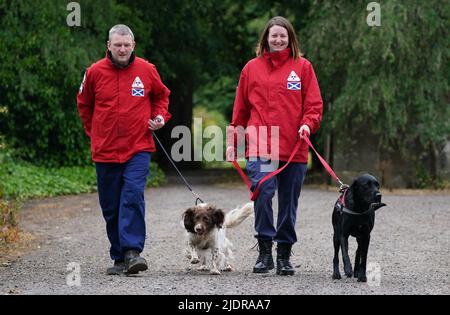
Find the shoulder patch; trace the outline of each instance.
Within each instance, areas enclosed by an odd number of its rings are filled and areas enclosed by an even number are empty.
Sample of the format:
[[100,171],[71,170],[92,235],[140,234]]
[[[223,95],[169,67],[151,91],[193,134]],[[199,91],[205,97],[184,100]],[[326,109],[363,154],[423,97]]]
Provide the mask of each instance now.
[[296,71],[292,70],[288,77],[287,82],[287,89],[290,90],[301,90],[301,81],[299,77],[295,72]]

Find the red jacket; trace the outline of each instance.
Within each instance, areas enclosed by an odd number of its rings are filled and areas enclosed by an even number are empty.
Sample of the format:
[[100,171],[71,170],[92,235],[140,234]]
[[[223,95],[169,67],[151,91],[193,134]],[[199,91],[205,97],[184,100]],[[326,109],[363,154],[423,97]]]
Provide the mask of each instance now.
[[[319,128],[322,116],[322,109],[323,105],[318,83],[311,63],[303,57],[295,61],[291,56],[289,47],[283,51],[267,53],[248,62],[242,70],[236,94],[231,125],[233,127],[242,126],[248,130],[250,126],[256,127],[257,131],[261,127],[269,127],[267,144],[260,138],[255,150],[249,148],[249,137],[247,133],[247,145],[246,156],[268,157],[265,152],[270,154],[275,148],[270,147],[270,126],[279,126],[279,161],[287,161],[295,145],[299,138],[298,131],[301,125],[306,124],[310,127],[311,133],[315,133]],[[302,145],[292,161],[306,163],[308,159],[308,145],[302,140]],[[229,144],[233,143],[232,137],[228,137]],[[261,148],[261,145],[267,145],[268,149]]]
[[162,82],[155,66],[145,60],[132,55],[130,64],[124,68],[117,68],[108,56],[92,65],[87,69],[77,97],[78,110],[85,130],[91,141],[92,160],[96,162],[109,162],[122,163],[127,161],[135,154],[143,151],[150,152],[156,151],[152,133],[148,126],[148,120],[161,115],[167,123],[171,116],[168,110],[169,97],[170,91]]

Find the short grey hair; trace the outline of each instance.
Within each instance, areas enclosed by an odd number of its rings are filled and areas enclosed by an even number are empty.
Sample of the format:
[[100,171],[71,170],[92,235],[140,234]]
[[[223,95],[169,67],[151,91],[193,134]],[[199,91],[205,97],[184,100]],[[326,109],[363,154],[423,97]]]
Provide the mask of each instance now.
[[109,41],[110,41],[113,34],[124,35],[131,35],[133,42],[134,40],[134,35],[130,28],[126,25],[122,24],[117,24],[110,29],[109,34]]

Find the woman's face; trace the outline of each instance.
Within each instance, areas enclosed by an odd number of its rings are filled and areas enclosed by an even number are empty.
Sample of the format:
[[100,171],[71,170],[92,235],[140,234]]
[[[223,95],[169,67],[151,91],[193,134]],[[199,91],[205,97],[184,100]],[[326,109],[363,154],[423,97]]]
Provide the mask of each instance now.
[[288,47],[289,42],[289,38],[287,30],[283,27],[278,25],[274,25],[269,29],[268,40],[267,38],[270,51],[279,51],[283,50]]

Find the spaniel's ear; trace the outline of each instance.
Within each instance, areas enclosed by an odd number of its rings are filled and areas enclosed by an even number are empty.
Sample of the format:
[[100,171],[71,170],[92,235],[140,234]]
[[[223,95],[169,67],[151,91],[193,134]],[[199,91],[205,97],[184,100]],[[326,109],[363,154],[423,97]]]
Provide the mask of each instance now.
[[195,226],[194,221],[194,215],[195,209],[193,208],[188,208],[183,214],[184,225],[187,231],[192,232],[190,233],[195,233],[194,226]]
[[213,212],[212,216],[214,224],[219,228],[222,228],[223,224],[224,224],[225,214],[223,210],[219,209],[214,209]]

